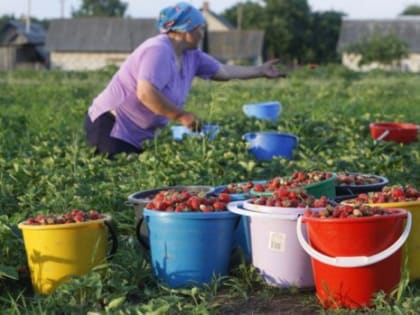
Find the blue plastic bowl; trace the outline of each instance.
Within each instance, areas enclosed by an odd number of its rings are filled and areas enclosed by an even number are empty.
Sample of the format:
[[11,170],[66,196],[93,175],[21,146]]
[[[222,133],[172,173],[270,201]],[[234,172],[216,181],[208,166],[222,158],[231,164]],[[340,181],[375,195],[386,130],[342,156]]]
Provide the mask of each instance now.
[[298,141],[298,137],[292,134],[285,133],[273,132],[267,131],[269,132],[252,132],[248,133],[243,136],[244,140],[248,142],[250,151],[254,156],[258,160],[270,160],[274,157],[281,157],[291,160],[293,157],[293,150],[297,145]]
[[282,105],[280,102],[276,101],[272,101],[270,102],[264,102],[260,103],[248,104],[243,105],[243,112],[244,112],[246,116],[264,120],[275,121],[279,116],[282,110]]
[[218,125],[205,125],[203,126],[201,131],[200,132],[196,132],[192,131],[186,127],[185,126],[177,125],[178,126],[173,126],[171,127],[172,135],[174,140],[181,141],[184,137],[185,136],[190,136],[201,137],[205,136],[209,138],[209,140],[213,140],[215,136],[219,130],[220,129]]

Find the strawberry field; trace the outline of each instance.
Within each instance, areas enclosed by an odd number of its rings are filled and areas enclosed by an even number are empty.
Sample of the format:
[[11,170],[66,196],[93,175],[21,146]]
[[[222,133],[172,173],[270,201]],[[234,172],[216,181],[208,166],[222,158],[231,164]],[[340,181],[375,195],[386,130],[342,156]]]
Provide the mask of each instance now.
[[[189,137],[181,141],[174,141],[169,128],[162,130],[156,139],[146,144],[144,153],[137,156],[122,155],[113,161],[93,154],[93,150],[86,146],[83,127],[85,114],[90,102],[107,83],[115,69],[92,72],[21,71],[0,73],[0,293],[0,309],[7,314],[319,314],[328,313],[317,303],[314,292],[275,288],[267,285],[253,267],[244,263],[236,263],[227,277],[218,278],[204,287],[172,289],[156,283],[149,262],[149,256],[138,243],[135,233],[135,215],[133,207],[127,204],[127,197],[137,191],[175,185],[217,185],[252,180],[267,180],[277,176],[286,176],[296,171],[319,170],[332,172],[353,171],[384,176],[393,185],[411,184],[420,189],[420,141],[407,145],[384,141],[376,142],[370,137],[369,123],[377,121],[400,121],[420,124],[420,77],[414,74],[374,72],[366,74],[354,73],[337,66],[298,70],[283,80],[256,80],[221,83],[202,81],[195,81],[187,106],[207,123],[220,125],[220,130],[214,139]],[[41,296],[32,292],[22,236],[17,223],[40,214],[65,214],[73,209],[92,210],[112,216],[118,235],[119,247],[109,264],[99,266],[84,276],[71,279],[49,295]],[[299,141],[292,160],[278,158],[268,161],[256,161],[241,136],[249,131],[280,131],[298,135]],[[409,282],[405,274],[392,301],[379,294],[375,298],[375,308],[367,311],[336,310],[333,314],[416,314],[420,308],[420,286],[418,282]],[[283,105],[283,111],[276,122],[262,121],[246,117],[242,111],[242,104],[278,99]]]

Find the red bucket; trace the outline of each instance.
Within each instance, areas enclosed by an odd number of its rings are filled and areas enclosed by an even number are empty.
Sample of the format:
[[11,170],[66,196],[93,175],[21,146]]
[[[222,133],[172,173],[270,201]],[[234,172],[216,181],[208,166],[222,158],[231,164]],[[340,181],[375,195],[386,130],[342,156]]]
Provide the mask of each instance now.
[[375,123],[370,123],[370,130],[371,136],[374,140],[378,141],[382,140],[387,141],[393,141],[399,143],[408,144],[417,140],[417,134],[419,131],[419,126],[414,124],[408,123],[386,122],[379,122]]
[[[311,217],[299,217],[297,225],[297,234],[300,245],[311,257],[317,296],[321,305],[326,308],[334,309],[339,308],[355,308],[370,307],[375,294],[382,291],[388,294],[396,288],[401,279],[402,259],[402,247],[408,237],[411,226],[411,213],[401,209],[392,209],[393,213],[388,215],[341,219],[331,218],[326,219]],[[306,240],[302,231],[302,222],[306,223],[309,244]]]

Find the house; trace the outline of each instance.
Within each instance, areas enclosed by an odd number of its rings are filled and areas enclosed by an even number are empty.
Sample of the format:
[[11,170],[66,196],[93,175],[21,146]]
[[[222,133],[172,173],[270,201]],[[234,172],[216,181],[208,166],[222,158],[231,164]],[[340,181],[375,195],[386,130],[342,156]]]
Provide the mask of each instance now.
[[[129,54],[142,42],[158,32],[155,26],[155,19],[135,19],[108,17],[82,17],[84,18],[62,19],[51,20],[47,35],[46,47],[50,52],[51,67],[66,70],[94,70],[110,65],[120,65]],[[241,31],[237,30],[219,31],[208,30],[203,50],[207,51],[222,62],[231,62],[261,63],[262,57],[264,31]]]
[[220,15],[217,14],[210,9],[210,5],[208,1],[204,1],[204,2],[201,9],[200,10],[202,13],[206,21],[208,31],[210,32],[217,31],[227,31],[235,29],[234,25],[233,25],[226,19]]
[[248,30],[232,30],[228,31],[219,31],[209,32],[208,37],[209,44],[208,50],[209,54],[224,63],[236,63],[257,64],[261,64],[263,60],[262,56],[264,36],[264,31]]
[[[416,72],[420,72],[420,17],[414,16],[405,16],[392,19],[343,19],[341,27],[340,34],[337,46],[337,50],[342,56],[342,63],[347,67],[356,71],[367,71],[375,68],[390,69],[397,69],[405,71]],[[361,57],[357,55],[346,52],[346,47],[355,44],[375,34],[385,35],[390,33],[394,34],[408,45],[409,56],[401,60],[400,63],[390,66],[381,65],[376,63],[359,67],[358,62]]]
[[64,70],[94,70],[110,65],[120,65],[125,59],[138,45],[149,37],[157,34],[156,23],[155,19],[134,19],[110,17],[82,17],[80,18],[51,20],[47,35],[46,46],[50,53],[51,63],[52,67]]
[[30,23],[27,28],[24,22],[16,20],[10,20],[0,31],[0,70],[26,69],[31,68],[36,69],[47,68],[49,64],[49,56],[48,52],[45,48],[46,31],[39,23]]

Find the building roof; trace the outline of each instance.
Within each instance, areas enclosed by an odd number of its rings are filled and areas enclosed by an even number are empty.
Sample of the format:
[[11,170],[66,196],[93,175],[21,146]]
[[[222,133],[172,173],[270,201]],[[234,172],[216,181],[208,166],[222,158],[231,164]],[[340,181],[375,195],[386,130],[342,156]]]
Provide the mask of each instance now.
[[47,49],[51,51],[58,51],[111,52],[129,52],[136,48],[138,44],[150,37],[157,34],[156,23],[156,19],[135,19],[121,18],[99,17],[82,17],[80,18],[51,20],[47,36],[46,45]]
[[[142,42],[158,33],[155,27],[155,19],[134,19],[98,17],[90,18],[59,19],[51,21],[47,36],[46,46],[49,51],[64,52],[123,52],[128,53],[132,51]],[[208,32],[208,52],[216,58],[220,60],[243,59],[256,58],[262,54],[264,32],[248,30],[246,31],[230,30],[232,31],[220,31]]]
[[38,23],[32,22],[30,24],[29,31],[26,30],[26,23],[16,20],[10,20],[5,25],[1,31],[0,29],[0,45],[15,44],[30,44],[41,45],[45,43],[46,36],[46,32],[42,25]]
[[258,57],[262,54],[264,35],[264,31],[248,30],[232,30],[230,31],[219,31],[209,32],[209,53],[216,58],[223,61],[237,59],[250,59]]
[[414,16],[405,16],[394,19],[343,19],[339,38],[337,46],[337,51],[345,51],[345,48],[362,40],[371,36],[376,33],[383,35],[392,33],[399,37],[403,41],[407,43],[410,52],[420,52],[420,17]]
[[[217,14],[213,11],[210,8],[210,6],[209,1],[204,1],[204,2],[201,9],[200,10],[207,19],[207,15],[211,16],[211,17],[219,22],[226,30],[230,30],[235,29],[235,27],[229,20],[222,16]],[[211,31],[212,25],[208,25],[209,30]]]

